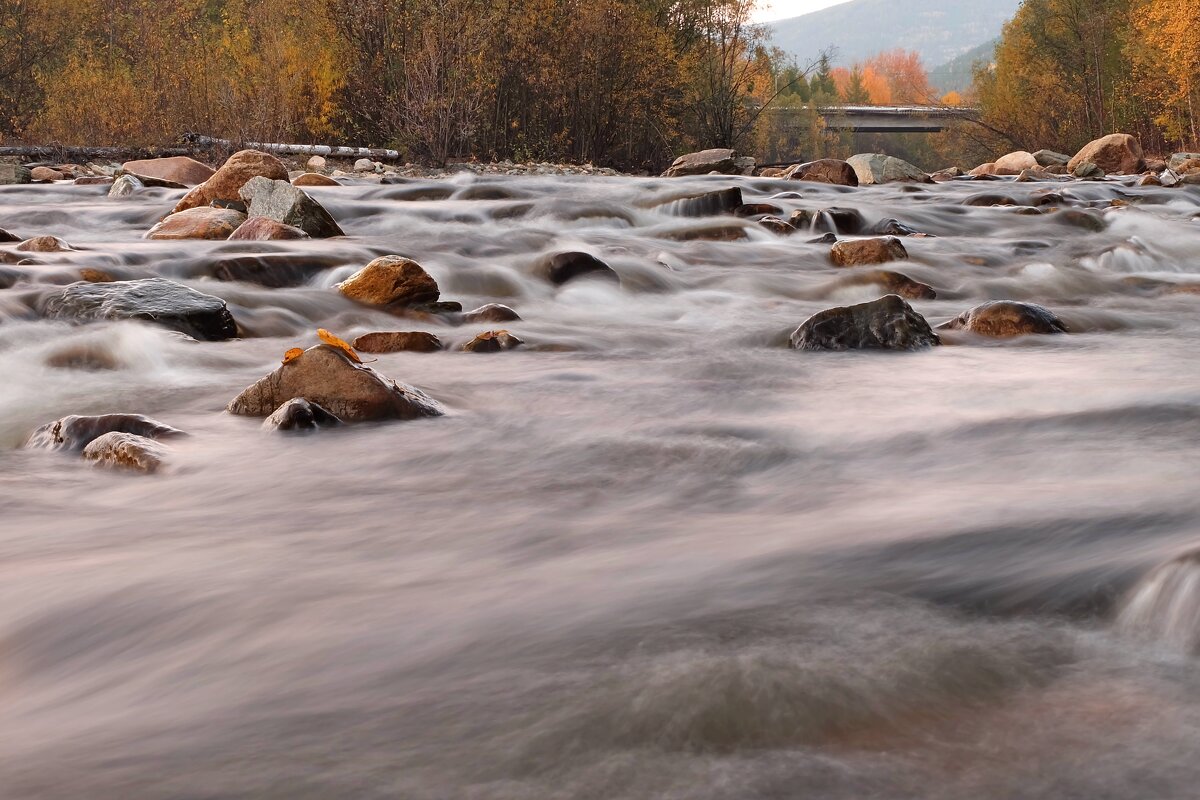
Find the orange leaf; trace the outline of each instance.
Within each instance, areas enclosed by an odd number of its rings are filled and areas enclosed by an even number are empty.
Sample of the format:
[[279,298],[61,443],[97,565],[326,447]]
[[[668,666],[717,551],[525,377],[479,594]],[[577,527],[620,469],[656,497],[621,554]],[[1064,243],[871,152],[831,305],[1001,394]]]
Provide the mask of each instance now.
[[300,348],[291,348],[283,355],[282,364],[287,364],[299,357],[303,354],[304,350]]
[[351,361],[361,364],[362,360],[359,356],[348,343],[334,335],[327,330],[322,328],[317,331],[319,337],[323,343],[341,350]]

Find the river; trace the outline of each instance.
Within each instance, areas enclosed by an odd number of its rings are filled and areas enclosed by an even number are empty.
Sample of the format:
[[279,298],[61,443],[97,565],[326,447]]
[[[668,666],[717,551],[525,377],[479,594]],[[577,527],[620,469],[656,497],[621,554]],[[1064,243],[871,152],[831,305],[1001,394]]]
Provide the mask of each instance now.
[[[746,178],[481,177],[465,174],[443,180],[311,189],[347,232],[346,239],[288,242],[145,241],[141,237],[182,192],[155,188],[118,202],[93,185],[0,188],[0,228],[56,236],[78,249],[38,256],[0,296],[0,790],[3,800],[222,798],[601,799],[682,798],[1195,798],[1200,779],[1199,560],[1179,557],[1200,543],[1200,293],[1165,293],[1156,281],[1200,283],[1200,189],[1136,188],[1121,180],[1051,184],[973,181],[857,188]],[[453,346],[487,328],[398,319],[344,299],[332,287],[378,254],[413,257],[439,281],[444,299],[512,305],[524,320],[504,325],[528,344],[508,353],[381,354],[371,367],[425,390],[448,409],[441,417],[282,436],[222,410],[233,397],[325,327],[346,340],[372,330],[432,330]],[[777,236],[744,219],[681,219],[659,201],[729,186],[782,210],[846,207],[932,235],[903,239],[911,258],[893,268],[938,290],[912,305],[935,325],[987,299],[1020,299],[1051,307],[1072,333],[999,340],[963,338],[919,352],[802,353],[786,348],[788,333],[817,310],[879,297],[879,286],[845,286],[812,235]],[[84,266],[127,279],[161,274],[226,300],[245,337],[203,344],[138,321],[67,325],[29,312]],[[169,468],[151,477],[100,469],[62,453],[20,448],[34,427],[67,414],[144,413],[190,434],[172,442]],[[271,289],[201,277],[217,258],[281,253],[327,265],[302,286]],[[557,288],[530,273],[542,253],[591,251],[618,271],[622,283],[581,280]],[[114,369],[51,367],[53,354],[83,345]],[[743,241],[686,240],[680,233],[717,224],[744,226]],[[1088,219],[1020,207],[1048,189]],[[1019,206],[965,205],[982,194],[1009,195]]]

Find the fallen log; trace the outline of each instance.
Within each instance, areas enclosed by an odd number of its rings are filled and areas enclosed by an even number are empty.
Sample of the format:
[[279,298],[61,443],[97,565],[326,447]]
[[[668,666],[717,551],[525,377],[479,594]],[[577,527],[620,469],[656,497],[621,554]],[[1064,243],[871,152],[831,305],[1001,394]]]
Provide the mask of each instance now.
[[184,136],[186,140],[199,146],[211,149],[253,149],[280,155],[303,155],[342,158],[365,158],[382,161],[395,161],[401,159],[399,151],[388,149],[339,146],[249,142],[237,142],[230,140],[210,137],[200,134],[189,133]]

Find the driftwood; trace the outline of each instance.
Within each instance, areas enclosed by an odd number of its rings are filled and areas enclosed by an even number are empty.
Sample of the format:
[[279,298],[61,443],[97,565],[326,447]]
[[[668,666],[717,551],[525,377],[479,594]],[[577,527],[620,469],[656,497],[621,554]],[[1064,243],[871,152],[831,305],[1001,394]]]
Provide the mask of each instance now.
[[348,158],[365,158],[382,161],[395,161],[401,159],[401,154],[395,150],[386,149],[320,145],[310,145],[250,142],[236,142],[231,140],[214,138],[198,134],[185,134],[185,139],[203,148],[231,150],[242,148],[254,149],[281,155],[317,155],[325,157]]

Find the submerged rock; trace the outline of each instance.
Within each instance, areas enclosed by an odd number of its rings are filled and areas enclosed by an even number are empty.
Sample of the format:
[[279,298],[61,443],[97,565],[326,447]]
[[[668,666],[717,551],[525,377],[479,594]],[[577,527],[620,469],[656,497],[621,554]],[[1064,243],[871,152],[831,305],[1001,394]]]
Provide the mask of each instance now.
[[204,259],[188,275],[193,276],[206,276],[222,281],[233,281],[250,283],[270,288],[285,288],[303,285],[320,272],[341,265],[342,257],[332,253],[321,254],[311,253],[267,253],[265,254],[232,256],[211,261]]
[[354,349],[367,353],[380,354],[405,351],[416,352],[435,352],[444,349],[441,340],[434,334],[422,331],[373,332],[365,334],[356,338],[353,344]]
[[1079,166],[1091,162],[1106,174],[1134,174],[1142,171],[1144,164],[1142,148],[1137,139],[1129,134],[1114,133],[1092,141],[1083,147],[1067,164],[1068,169],[1079,177],[1091,177],[1079,174]]
[[440,404],[418,389],[386,378],[367,366],[356,363],[338,349],[322,344],[310,348],[298,357],[281,366],[243,391],[226,408],[231,414],[266,417],[290,399],[301,398],[319,405],[342,420],[352,422],[392,419],[408,420],[426,417],[441,416],[444,412]]
[[735,150],[724,148],[714,148],[679,156],[663,174],[666,177],[673,177],[693,175],[702,175],[714,172],[725,174],[734,174],[740,171],[736,160],[737,156]]
[[187,239],[220,240],[228,239],[247,219],[246,215],[236,210],[207,206],[189,209],[171,214],[155,225],[145,235],[145,239],[158,240],[182,240]]
[[845,235],[854,235],[860,233],[866,225],[865,219],[860,212],[851,208],[832,207],[816,210],[798,209],[791,214],[787,222],[798,230],[815,233],[828,232]]
[[253,217],[264,217],[301,230],[314,238],[326,238],[345,235],[337,223],[325,208],[301,189],[284,180],[273,180],[262,177],[255,177],[248,180],[240,190],[239,195],[246,204],[248,214]]
[[733,213],[743,206],[743,197],[740,187],[733,187],[719,190],[683,198],[668,202],[662,206],[667,212],[675,216],[694,218]]
[[853,349],[914,350],[941,344],[940,340],[923,317],[897,295],[888,295],[871,302],[821,311],[802,323],[791,335],[790,344],[793,349],[814,351],[821,350],[843,351]]
[[497,352],[514,349],[524,344],[524,341],[505,330],[496,330],[482,333],[463,345],[461,349],[466,352],[486,353]]
[[66,252],[75,250],[68,243],[61,239],[53,236],[43,235],[24,240],[14,249],[24,252],[36,252],[43,253]]
[[80,282],[68,285],[42,302],[41,312],[47,319],[61,319],[85,322],[106,319],[128,319],[148,321],[189,335],[197,339],[215,341],[237,337],[237,326],[223,300],[194,290],[184,285],[160,278],[100,283]]
[[241,202],[240,191],[245,184],[254,177],[261,177],[272,180],[288,180],[288,169],[277,157],[264,152],[253,150],[243,150],[231,156],[212,176],[185,195],[172,211],[179,212],[190,208],[208,206],[214,201]]
[[264,241],[306,239],[310,238],[308,233],[301,229],[263,216],[252,216],[238,226],[228,238],[237,241]]
[[930,182],[929,176],[923,171],[911,164],[898,158],[881,154],[870,153],[852,156],[847,161],[854,170],[861,185],[881,184],[895,182]]
[[0,228],[0,243],[18,243],[24,240],[22,237],[5,229]]
[[29,449],[40,449],[81,451],[97,438],[110,433],[132,434],[141,437],[155,439],[184,435],[183,431],[142,415],[132,414],[109,414],[94,416],[70,415],[46,424],[37,429],[26,442],[25,447]]
[[465,323],[500,322],[518,321],[522,319],[514,309],[502,304],[490,303],[475,309],[461,313],[461,321]]
[[216,171],[207,165],[186,156],[170,157],[138,160],[125,162],[121,168],[123,173],[152,178],[188,187],[194,187],[212,178]]
[[435,279],[431,276],[416,261],[396,255],[378,257],[335,287],[346,297],[372,305],[411,305],[436,302],[440,296],[440,291]]
[[833,245],[830,252],[830,259],[835,266],[845,267],[881,264],[909,258],[907,252],[902,243],[896,237],[888,237],[846,241],[840,241]]
[[580,277],[599,278],[615,281],[619,281],[618,275],[609,265],[589,253],[577,252],[564,252],[543,257],[534,268],[536,273],[555,285],[561,285]]
[[112,199],[118,199],[130,196],[146,188],[141,180],[134,176],[126,174],[112,180],[107,196]]
[[949,321],[938,326],[938,330],[964,330],[983,336],[1001,338],[1034,334],[1055,334],[1068,332],[1067,327],[1057,316],[1044,307],[1036,304],[1013,301],[993,301],[974,307]]
[[787,179],[822,183],[846,186],[859,186],[859,177],[854,167],[846,161],[829,158],[794,165],[785,170],[782,176]]
[[140,472],[148,474],[158,471],[166,461],[169,452],[167,448],[150,438],[123,432],[111,432],[98,437],[85,447],[82,453],[82,457],[101,466]]
[[895,294],[907,299],[923,299],[928,300],[937,299],[936,291],[930,286],[915,280],[899,272],[884,270],[872,270],[870,271],[852,273],[837,284],[841,286],[880,285],[890,294]]
[[793,226],[779,217],[768,215],[757,220],[757,224],[769,231],[778,235],[784,236],[793,234],[796,230]]
[[319,405],[302,398],[292,398],[275,410],[262,424],[263,430],[284,431],[314,430],[325,427],[332,427],[342,424],[340,419]]

